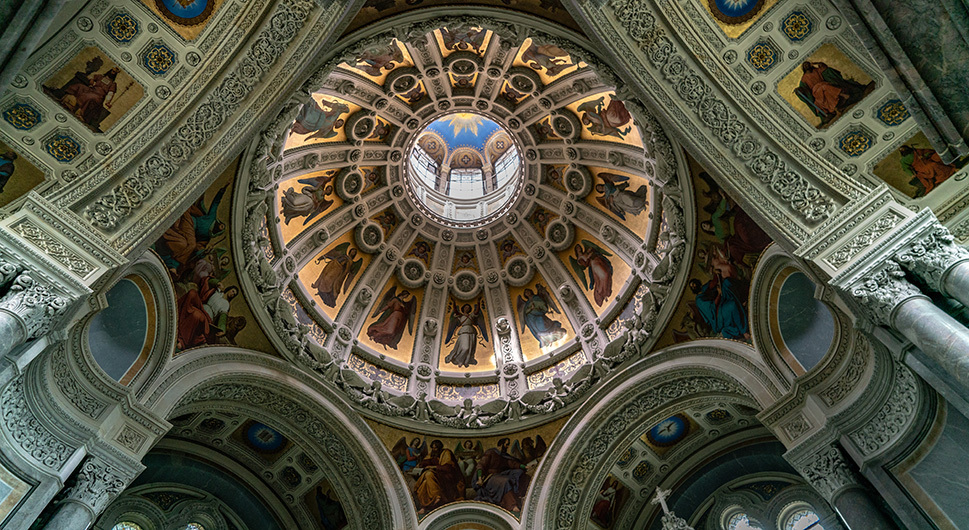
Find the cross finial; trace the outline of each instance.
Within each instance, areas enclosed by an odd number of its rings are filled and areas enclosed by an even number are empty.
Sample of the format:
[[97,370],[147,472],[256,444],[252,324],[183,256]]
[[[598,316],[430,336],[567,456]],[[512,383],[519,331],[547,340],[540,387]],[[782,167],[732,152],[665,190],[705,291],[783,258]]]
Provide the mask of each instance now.
[[661,505],[664,514],[670,514],[670,511],[666,503],[666,499],[670,496],[672,490],[664,490],[657,486],[656,495],[652,500],[651,503]]

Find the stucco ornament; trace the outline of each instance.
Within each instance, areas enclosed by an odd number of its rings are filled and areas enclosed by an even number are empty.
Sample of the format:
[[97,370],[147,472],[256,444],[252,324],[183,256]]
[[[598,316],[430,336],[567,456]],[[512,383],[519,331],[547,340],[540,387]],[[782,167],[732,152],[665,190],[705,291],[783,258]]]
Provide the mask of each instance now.
[[905,273],[896,261],[887,261],[877,269],[864,277],[857,283],[848,289],[850,296],[860,303],[870,317],[878,324],[891,327],[893,311],[903,302],[913,297],[924,296],[918,288],[905,279]]
[[87,507],[96,515],[101,513],[126,487],[133,478],[124,475],[118,470],[96,458],[88,458],[82,465],[76,476],[77,481],[74,486],[69,492],[67,497],[69,501],[77,502]]
[[834,446],[827,446],[810,457],[804,462],[799,465],[799,471],[816,490],[829,502],[833,502],[837,494],[847,488],[859,485],[857,480],[845,459],[840,449]]
[[0,300],[0,310],[16,315],[21,321],[24,326],[26,338],[30,339],[40,337],[49,331],[54,321],[64,313],[68,306],[68,300],[64,297],[58,295],[46,286],[34,279],[26,272],[21,272],[14,280],[8,291]]
[[946,227],[939,224],[936,220],[930,229],[921,237],[916,239],[905,249],[896,255],[896,260],[927,283],[930,288],[938,292],[946,293],[944,282],[946,273],[959,263],[969,261],[969,251],[954,242],[955,238]]

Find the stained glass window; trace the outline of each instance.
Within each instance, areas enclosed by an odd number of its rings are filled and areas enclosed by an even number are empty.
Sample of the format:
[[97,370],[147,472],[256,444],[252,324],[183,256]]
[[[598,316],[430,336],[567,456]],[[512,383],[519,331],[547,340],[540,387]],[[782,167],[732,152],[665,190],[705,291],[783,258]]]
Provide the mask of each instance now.
[[759,527],[751,524],[747,514],[742,512],[736,512],[728,521],[726,530],[763,530]]
[[140,526],[134,523],[130,522],[118,522],[111,530],[143,530]]
[[194,522],[192,522],[187,524],[184,530],[205,530],[203,526],[201,524]]

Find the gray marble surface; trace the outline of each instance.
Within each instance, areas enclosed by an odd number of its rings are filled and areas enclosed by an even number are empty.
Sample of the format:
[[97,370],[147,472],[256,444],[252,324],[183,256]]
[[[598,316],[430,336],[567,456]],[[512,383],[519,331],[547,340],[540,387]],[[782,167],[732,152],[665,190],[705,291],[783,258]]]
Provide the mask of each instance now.
[[958,529],[969,530],[969,474],[965,463],[969,460],[969,420],[950,406],[943,431],[934,447],[909,473],[922,489],[945,514]]

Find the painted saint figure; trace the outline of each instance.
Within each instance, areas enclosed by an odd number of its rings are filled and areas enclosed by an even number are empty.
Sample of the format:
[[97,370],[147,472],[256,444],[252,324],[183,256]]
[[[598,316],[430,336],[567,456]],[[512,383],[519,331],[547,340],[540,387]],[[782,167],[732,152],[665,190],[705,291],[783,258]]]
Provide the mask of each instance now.
[[604,183],[595,185],[595,191],[601,195],[596,197],[596,201],[613,213],[622,220],[626,221],[626,214],[638,215],[646,211],[648,195],[648,186],[640,185],[635,192],[629,190],[629,177],[607,172],[602,172],[597,175]]
[[[613,267],[608,258],[613,255],[587,239],[581,242],[576,244],[573,250],[575,255],[569,257],[570,264],[586,289],[593,291],[595,304],[601,307],[606,300],[612,295],[613,273]],[[586,271],[588,275],[588,283],[586,279]]]
[[598,493],[592,512],[591,519],[598,524],[607,528],[611,527],[616,513],[616,504],[618,492],[620,487],[618,479],[607,477],[602,487]]
[[3,193],[4,188],[9,181],[15,170],[15,163],[18,157],[16,153],[12,151],[7,151],[0,154],[0,193]]
[[332,182],[335,177],[335,171],[325,175],[297,180],[299,183],[306,185],[298,193],[293,186],[285,191],[281,200],[284,221],[287,226],[294,217],[305,217],[303,225],[307,224],[316,216],[324,212],[333,204],[334,200],[326,198],[334,192]]
[[413,325],[417,309],[416,300],[409,291],[402,289],[398,294],[396,285],[387,292],[371,317],[379,317],[377,321],[369,325],[366,332],[370,339],[386,348],[396,349],[406,327],[409,334],[413,334]]
[[340,114],[349,113],[349,107],[341,102],[324,100],[320,103],[315,101],[303,105],[291,129],[293,133],[302,135],[313,134],[306,139],[318,138],[323,139],[335,137],[339,128],[343,127],[345,121],[339,118]]
[[521,57],[522,61],[532,68],[538,70],[545,69],[548,76],[554,77],[566,69],[573,66],[571,60],[567,51],[553,44],[539,45],[533,41],[523,53]]
[[457,336],[452,350],[445,358],[445,362],[461,367],[466,367],[477,363],[475,356],[479,338],[478,334],[480,330],[482,341],[488,341],[487,325],[484,319],[481,300],[473,307],[467,303],[458,308],[456,303],[452,303],[445,344],[451,344],[457,330]]
[[522,295],[518,297],[516,305],[520,316],[521,325],[529,330],[533,336],[540,344],[541,348],[547,348],[565,336],[566,332],[560,322],[550,319],[547,315],[552,312],[562,314],[551,296],[543,285],[537,283],[535,292],[530,289],[525,289]]
[[604,105],[605,95],[597,99],[588,101],[578,106],[576,110],[581,113],[581,120],[584,125],[588,126],[589,130],[593,135],[606,136],[611,136],[622,139],[631,132],[632,128],[629,124],[632,118],[622,101],[612,98],[607,106]]
[[698,279],[694,278],[689,281],[689,288],[695,296],[695,304],[703,320],[711,329],[712,333],[728,339],[749,340],[749,330],[747,320],[747,314],[742,293],[738,292],[743,286],[733,277],[716,275],[713,279],[704,284]]
[[198,257],[201,252],[209,245],[213,238],[220,236],[225,232],[226,226],[224,222],[218,219],[217,214],[219,206],[229,185],[225,185],[217,192],[210,204],[206,208],[203,196],[178,219],[174,225],[167,230],[155,245],[155,250],[176,278],[180,273],[178,269]]
[[59,102],[62,106],[95,131],[101,133],[100,124],[109,114],[118,92],[117,78],[120,72],[119,67],[113,67],[102,74],[96,72],[103,64],[103,60],[98,56],[88,62],[84,72],[77,71],[72,79],[59,88],[44,86],[44,91]]
[[844,77],[842,72],[822,62],[805,61],[801,66],[802,74],[799,85],[795,90],[796,96],[808,106],[811,110],[821,121],[819,128],[824,128],[842,113],[874,90],[876,84],[872,81],[865,85]]
[[329,307],[335,307],[337,298],[343,293],[348,291],[355,276],[362,266],[363,258],[355,259],[357,255],[357,248],[351,248],[349,242],[344,242],[316,259],[317,265],[322,261],[327,261],[317,279],[310,287],[317,289],[317,294],[323,303]]
[[497,441],[497,447],[489,449],[478,460],[478,478],[474,486],[476,493],[475,501],[494,504],[513,512],[521,511],[521,501],[527,490],[530,478],[526,472],[525,462],[509,453],[510,438],[503,438]]
[[317,486],[315,497],[320,518],[320,522],[325,530],[338,530],[347,526],[348,521],[342,506],[339,501],[330,496],[330,492],[324,492],[323,486]]
[[915,196],[920,197],[933,190],[935,186],[942,183],[959,170],[955,167],[944,163],[938,153],[932,149],[916,148],[908,145],[904,145],[899,148],[901,166],[906,174],[913,177],[910,183],[918,189]]
[[463,475],[458,466],[458,462],[451,450],[445,448],[440,440],[433,440],[430,445],[430,454],[425,457],[413,471],[419,474],[414,486],[414,491],[420,514],[423,514],[445,504],[464,498],[465,485],[463,479]]
[[214,282],[206,282],[197,286],[193,285],[177,300],[178,318],[177,347],[181,350],[205,344],[230,343],[234,342],[234,335],[245,326],[244,318],[241,323],[233,320],[229,315],[230,303],[240,292],[236,286],[225,288],[220,284],[211,285]]

